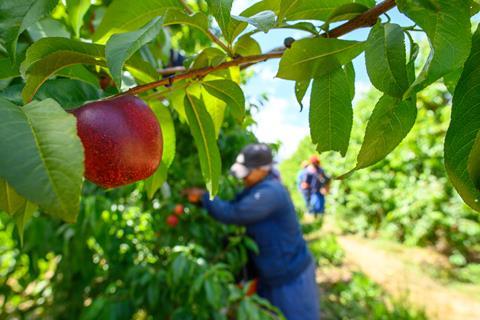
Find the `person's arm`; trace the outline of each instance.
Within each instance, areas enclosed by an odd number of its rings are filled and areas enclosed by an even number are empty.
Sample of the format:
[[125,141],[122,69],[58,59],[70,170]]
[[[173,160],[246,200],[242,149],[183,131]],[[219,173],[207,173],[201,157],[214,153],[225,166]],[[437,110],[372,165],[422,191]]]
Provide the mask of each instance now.
[[203,205],[214,218],[224,223],[229,224],[247,225],[255,223],[264,219],[270,215],[276,208],[279,202],[274,190],[264,187],[257,190],[250,195],[246,196],[239,200],[229,201],[220,200],[217,196],[213,200],[209,200],[209,194],[204,194],[202,198]]
[[312,181],[312,174],[310,172],[306,172],[303,177],[301,185],[301,187],[304,191],[305,190],[309,189]]

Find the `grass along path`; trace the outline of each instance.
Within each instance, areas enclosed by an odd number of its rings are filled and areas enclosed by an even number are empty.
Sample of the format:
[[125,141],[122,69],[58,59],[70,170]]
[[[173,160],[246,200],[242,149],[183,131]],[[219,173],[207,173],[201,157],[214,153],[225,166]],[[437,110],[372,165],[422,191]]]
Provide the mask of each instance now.
[[448,269],[449,264],[447,258],[428,248],[409,247],[395,242],[372,239],[367,239],[351,235],[340,235],[332,219],[328,217],[320,230],[316,229],[315,223],[311,220],[307,220],[304,229],[307,238],[310,242],[334,235],[344,252],[342,264],[335,267],[319,267],[317,275],[317,282],[322,283],[345,281],[355,272],[360,271],[380,286],[391,296],[396,300],[425,311],[429,319],[454,320],[458,319],[467,320],[480,320],[480,284],[469,284],[438,277],[442,270]]
[[[424,251],[428,249],[410,248],[401,248],[397,244],[395,250],[387,250],[384,243],[379,243],[374,240],[363,239],[355,236],[339,236],[338,240],[345,252],[347,261],[359,267],[361,271],[374,281],[379,284],[391,295],[399,299],[405,299],[410,303],[424,309],[430,319],[454,320],[458,319],[467,320],[473,320],[480,319],[480,286],[466,285],[462,288],[446,286],[441,280],[433,279],[429,274],[425,273],[425,263],[432,263],[436,259]],[[423,255],[427,259],[422,259]]]

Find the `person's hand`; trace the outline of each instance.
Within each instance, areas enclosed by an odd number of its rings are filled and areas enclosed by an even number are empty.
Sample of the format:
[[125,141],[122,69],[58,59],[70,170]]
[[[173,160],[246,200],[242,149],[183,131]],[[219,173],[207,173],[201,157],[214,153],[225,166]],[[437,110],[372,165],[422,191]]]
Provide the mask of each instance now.
[[306,182],[302,182],[301,184],[301,188],[304,190],[308,189],[309,188],[309,184]]
[[326,195],[328,192],[327,188],[323,187],[325,188],[321,188],[320,191],[320,192],[322,195]]
[[202,197],[206,192],[206,190],[200,188],[194,187],[191,188],[183,189],[182,194],[187,197],[187,200],[191,203],[198,203],[200,202]]

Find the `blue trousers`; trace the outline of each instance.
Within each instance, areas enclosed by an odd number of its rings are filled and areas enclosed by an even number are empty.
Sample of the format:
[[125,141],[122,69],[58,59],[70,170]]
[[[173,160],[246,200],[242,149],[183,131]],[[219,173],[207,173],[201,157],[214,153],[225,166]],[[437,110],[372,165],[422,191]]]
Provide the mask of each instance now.
[[325,196],[319,192],[316,192],[312,194],[310,198],[310,202],[309,211],[315,214],[323,214],[325,210]]
[[301,193],[304,200],[307,208],[309,208],[310,198],[310,191],[306,190],[300,190],[300,194]]
[[307,268],[307,269],[291,282],[278,286],[264,286],[260,278],[258,294],[280,309],[286,318],[288,320],[320,320],[320,314],[319,297],[318,288],[316,282],[314,261]]

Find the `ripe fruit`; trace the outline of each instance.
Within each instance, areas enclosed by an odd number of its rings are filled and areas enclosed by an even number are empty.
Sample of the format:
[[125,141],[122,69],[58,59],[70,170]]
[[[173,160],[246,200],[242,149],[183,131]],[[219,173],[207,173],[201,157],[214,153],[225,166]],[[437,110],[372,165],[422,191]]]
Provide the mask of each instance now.
[[111,188],[129,184],[146,178],[152,175],[160,163],[162,157],[163,143],[161,129],[155,115],[142,100],[134,96],[121,96],[117,98],[89,103],[71,112],[77,117],[77,131],[84,147],[85,155],[85,178],[105,188]]
[[184,212],[184,206],[181,204],[177,204],[174,209],[174,213],[179,216],[183,214]]
[[169,215],[166,220],[166,222],[169,226],[174,227],[179,223],[179,220],[177,216],[173,215]]
[[101,88],[104,90],[111,86],[114,86],[113,80],[107,75],[101,75],[99,83]]
[[254,278],[250,283],[246,293],[246,296],[250,296],[254,295],[257,291],[258,283],[258,278]]

